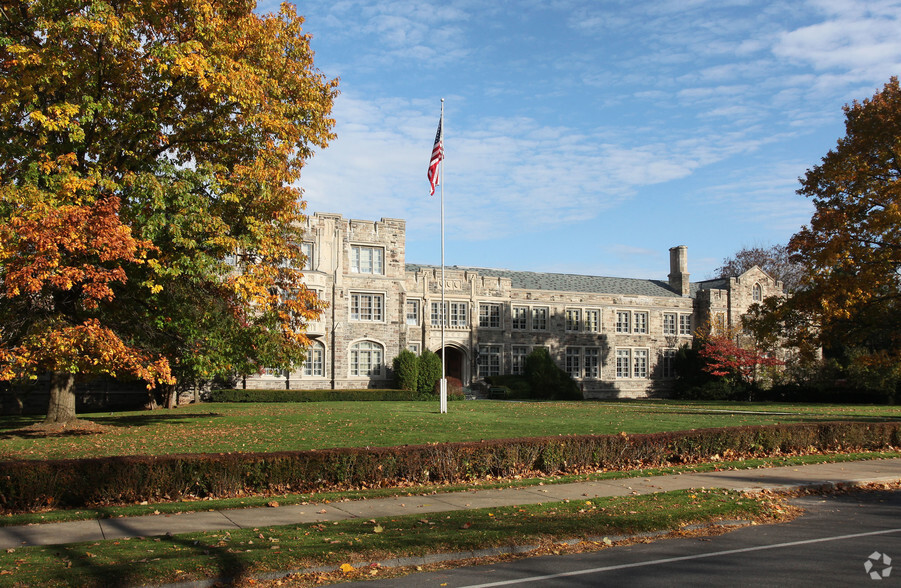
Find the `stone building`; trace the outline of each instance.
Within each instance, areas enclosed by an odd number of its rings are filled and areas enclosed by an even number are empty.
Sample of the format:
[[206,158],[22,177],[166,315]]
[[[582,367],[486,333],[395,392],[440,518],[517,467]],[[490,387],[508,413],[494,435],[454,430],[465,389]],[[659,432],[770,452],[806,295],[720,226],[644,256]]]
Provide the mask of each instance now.
[[446,357],[447,375],[468,385],[491,375],[521,372],[525,357],[537,346],[546,347],[559,366],[569,372],[580,385],[586,398],[639,397],[665,394],[674,380],[673,358],[678,347],[691,341],[695,329],[709,325],[722,329],[737,326],[750,305],[768,296],[783,294],[781,284],[756,267],[736,277],[690,283],[685,246],[670,249],[670,271],[667,280],[653,280],[514,271],[456,266],[445,268],[445,345],[441,349],[441,267],[411,264],[405,261],[405,221],[398,219],[375,221],[344,219],[341,215],[316,213],[310,217],[305,228],[306,284],[330,304],[321,318],[307,330],[314,342],[304,366],[289,374],[269,370],[246,379],[246,387],[299,389],[391,387],[391,360],[404,348],[419,353],[426,348]]

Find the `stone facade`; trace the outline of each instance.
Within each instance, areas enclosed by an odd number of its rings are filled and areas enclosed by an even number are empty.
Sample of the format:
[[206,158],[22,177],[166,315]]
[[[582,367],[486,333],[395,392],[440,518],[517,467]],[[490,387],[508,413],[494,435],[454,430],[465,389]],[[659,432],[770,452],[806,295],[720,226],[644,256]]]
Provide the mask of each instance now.
[[672,357],[679,346],[691,342],[694,330],[711,325],[723,329],[737,326],[750,305],[770,295],[782,295],[782,285],[757,267],[733,278],[690,283],[685,246],[670,249],[670,272],[666,281],[455,267],[445,267],[445,327],[443,347],[441,328],[441,267],[405,263],[405,220],[384,218],[377,222],[345,219],[340,215],[316,213],[307,220],[305,249],[309,257],[305,271],[306,284],[330,304],[321,319],[308,328],[314,344],[305,366],[289,374],[268,372],[247,378],[245,386],[293,389],[391,387],[391,361],[404,347],[418,353],[427,348],[446,357],[447,375],[469,385],[489,375],[520,372],[525,356],[536,346],[545,346],[559,365],[573,375],[587,398],[665,396],[673,381]]

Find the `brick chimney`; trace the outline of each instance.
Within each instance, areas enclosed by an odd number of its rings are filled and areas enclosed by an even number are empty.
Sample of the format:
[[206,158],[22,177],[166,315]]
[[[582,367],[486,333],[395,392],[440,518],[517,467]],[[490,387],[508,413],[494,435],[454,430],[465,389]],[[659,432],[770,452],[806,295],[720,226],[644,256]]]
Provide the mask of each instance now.
[[670,273],[668,277],[670,286],[675,292],[679,293],[684,297],[688,297],[690,293],[690,287],[689,274],[687,270],[687,246],[678,246],[670,249]]

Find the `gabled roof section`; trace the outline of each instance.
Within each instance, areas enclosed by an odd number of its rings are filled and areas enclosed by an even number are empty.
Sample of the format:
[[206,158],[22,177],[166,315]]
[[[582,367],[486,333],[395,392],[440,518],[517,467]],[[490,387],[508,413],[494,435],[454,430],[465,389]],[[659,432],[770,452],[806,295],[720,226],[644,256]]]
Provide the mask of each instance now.
[[761,273],[769,279],[775,282],[777,281],[773,276],[758,265],[754,265],[739,276],[737,277],[742,278],[752,273]]
[[[539,290],[554,291],[666,297],[682,297],[671,289],[666,281],[581,275],[575,274],[544,273],[486,268],[455,266],[446,266],[447,270],[472,272],[484,277],[507,278],[511,280],[513,288],[527,290]],[[408,263],[405,270],[409,272],[416,272],[422,269],[433,269],[440,270],[440,266],[413,264]]]
[[729,278],[716,278],[712,280],[703,280],[699,282],[691,282],[691,295],[694,296],[697,290],[726,290],[729,286]]

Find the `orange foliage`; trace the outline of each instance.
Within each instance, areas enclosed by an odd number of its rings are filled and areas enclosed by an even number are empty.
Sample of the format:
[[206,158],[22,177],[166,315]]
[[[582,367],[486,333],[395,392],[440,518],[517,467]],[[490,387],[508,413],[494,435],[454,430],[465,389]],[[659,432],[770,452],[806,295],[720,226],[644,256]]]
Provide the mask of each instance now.
[[3,286],[6,296],[13,297],[52,291],[79,291],[84,309],[95,309],[99,301],[113,299],[110,282],[126,282],[126,273],[121,264],[140,262],[152,245],[148,242],[135,239],[130,228],[122,223],[118,215],[119,199],[111,196],[97,202],[57,206],[37,198],[27,205],[21,206],[0,227],[0,238],[4,243],[3,250],[5,270]]

